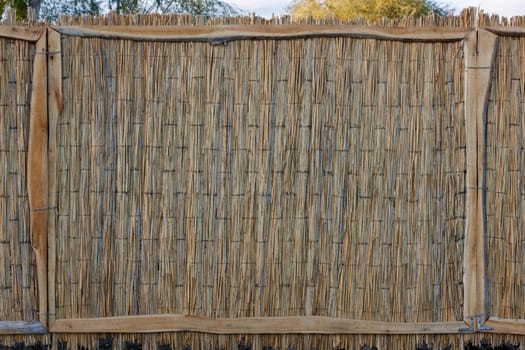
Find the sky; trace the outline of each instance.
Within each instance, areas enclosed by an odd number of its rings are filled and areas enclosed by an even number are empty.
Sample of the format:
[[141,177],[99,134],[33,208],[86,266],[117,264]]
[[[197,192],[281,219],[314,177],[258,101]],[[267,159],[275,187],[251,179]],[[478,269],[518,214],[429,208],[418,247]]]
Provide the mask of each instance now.
[[[487,13],[496,14],[503,16],[509,17],[517,15],[525,15],[525,0],[442,0],[438,0],[438,3],[445,4],[459,12],[463,8],[471,6],[479,7]],[[265,17],[271,17],[272,14],[279,15],[286,13],[286,8],[291,2],[291,0],[227,0],[225,1],[237,6],[250,14],[255,12],[257,15]]]

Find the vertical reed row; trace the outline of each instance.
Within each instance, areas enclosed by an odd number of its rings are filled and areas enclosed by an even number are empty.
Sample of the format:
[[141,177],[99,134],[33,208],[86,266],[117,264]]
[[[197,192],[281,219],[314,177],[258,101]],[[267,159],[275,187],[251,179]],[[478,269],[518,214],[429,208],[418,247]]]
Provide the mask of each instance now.
[[[178,333],[128,334],[107,335],[103,334],[89,335],[57,334],[54,339],[55,347],[59,344],[64,348],[71,349],[76,349],[80,346],[89,349],[100,349],[103,344],[107,350],[109,348],[117,350],[133,349],[139,344],[145,349],[267,349],[370,349],[374,346],[378,349],[415,349],[417,345],[427,344],[429,349],[443,349],[448,347],[452,349],[460,349],[462,344],[470,340],[479,345],[480,338],[475,335],[424,335],[420,336],[410,335],[397,335],[393,336],[383,335],[296,335],[292,334],[284,335],[209,335],[194,333],[180,332]],[[498,345],[504,342],[518,343],[523,341],[524,336],[512,336],[502,337],[494,334],[491,340],[491,344]]]
[[522,302],[525,295],[525,287],[523,283],[525,276],[524,254],[525,244],[523,209],[524,203],[524,192],[523,169],[525,160],[522,154],[524,145],[523,113],[525,81],[525,40],[521,38],[500,38],[489,103],[487,123],[486,170],[487,203],[488,265],[490,314],[504,318],[525,319],[525,309]]
[[29,207],[26,184],[27,180],[26,166],[29,131],[29,120],[33,59],[35,52],[34,45],[27,42],[0,38],[0,200],[0,320],[38,320],[38,295],[34,257],[31,245],[29,227]]

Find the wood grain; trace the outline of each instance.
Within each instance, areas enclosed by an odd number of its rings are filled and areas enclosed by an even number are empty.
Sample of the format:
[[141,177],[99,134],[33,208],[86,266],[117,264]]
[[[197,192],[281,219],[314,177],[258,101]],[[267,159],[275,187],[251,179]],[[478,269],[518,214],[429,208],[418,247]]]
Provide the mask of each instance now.
[[46,29],[42,27],[43,28],[35,28],[20,26],[4,25],[0,25],[0,37],[3,37],[13,39],[23,40],[35,42],[42,36]]
[[40,320],[45,327],[47,320],[47,219],[48,214],[47,169],[47,148],[48,134],[47,111],[47,62],[45,54],[47,50],[46,36],[42,36],[36,44],[36,53],[34,61],[31,102],[27,173],[27,183],[30,213],[30,222],[31,242],[36,259],[37,269]]
[[431,323],[396,323],[342,319],[316,316],[282,317],[229,318],[219,319],[178,315],[155,315],[153,316],[132,316],[100,318],[57,320],[50,331],[57,333],[105,333],[109,332],[122,333],[146,333],[182,331],[211,333],[216,334],[355,334],[432,334],[459,333],[459,328],[464,327],[464,322]]
[[525,36],[525,27],[515,27],[493,26],[482,26],[483,29],[488,31],[497,35],[506,36],[514,36],[518,37],[521,36]]
[[521,320],[509,319],[503,319],[491,316],[485,323],[483,327],[490,327],[495,328],[490,333],[507,334],[516,334],[525,335],[525,320],[519,319]]
[[56,189],[56,159],[57,139],[56,137],[58,116],[61,112],[63,107],[62,86],[61,42],[61,37],[59,33],[51,29],[48,32],[48,50],[50,53],[48,57],[48,87],[50,92],[48,102],[49,137],[48,148],[48,172],[49,176],[48,187],[48,202],[51,209],[48,212],[48,274],[48,300],[50,313],[49,318],[49,326],[51,326],[55,319],[56,292],[55,294],[56,276],[56,213],[57,200]]
[[453,28],[421,28],[329,25],[281,25],[277,26],[259,25],[230,25],[226,26],[218,25],[214,26],[162,27],[138,26],[84,26],[52,27],[64,35],[87,37],[114,38],[155,41],[196,41],[213,42],[217,40],[226,41],[245,39],[294,39],[314,37],[345,37],[387,39],[406,41],[458,41],[464,39],[470,30]]
[[46,330],[40,322],[13,321],[0,321],[0,335],[15,334],[43,334],[47,332]]
[[469,34],[466,40],[465,51],[465,116],[467,147],[467,174],[466,178],[467,198],[465,238],[464,281],[465,294],[464,307],[464,315],[466,320],[470,315],[486,315],[482,318],[483,322],[488,314],[487,278],[486,271],[486,233],[484,193],[485,179],[484,169],[485,139],[485,125],[490,85],[497,44],[497,36],[485,30],[481,29]]

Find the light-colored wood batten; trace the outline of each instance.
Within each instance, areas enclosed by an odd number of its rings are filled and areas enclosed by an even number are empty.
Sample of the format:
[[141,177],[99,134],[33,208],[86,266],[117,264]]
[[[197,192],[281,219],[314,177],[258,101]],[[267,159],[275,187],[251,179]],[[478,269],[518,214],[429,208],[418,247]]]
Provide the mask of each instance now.
[[350,37],[366,39],[377,39],[405,41],[439,41],[443,42],[463,40],[470,30],[463,28],[459,29],[453,28],[420,28],[329,25],[295,25],[291,24],[274,26],[266,25],[228,25],[173,27],[159,26],[154,27],[146,26],[68,26],[52,27],[63,35],[86,37],[95,37],[112,39],[116,38],[134,40],[161,41],[197,41],[215,43],[223,43],[227,41],[253,39],[297,39],[315,37]]
[[105,333],[109,332],[122,333],[146,333],[184,331],[218,334],[353,334],[437,334],[460,333],[460,328],[465,326],[464,322],[422,323],[400,323],[343,319],[315,316],[232,318],[217,319],[179,315],[150,315],[146,316],[134,316],[57,320],[50,331],[57,333]]
[[481,322],[488,318],[488,298],[486,256],[485,190],[485,141],[486,118],[489,94],[497,44],[497,35],[482,29],[469,33],[465,43],[465,124],[467,144],[466,149],[466,160],[467,164],[466,185],[467,196],[466,213],[464,271],[463,277],[464,283],[464,314],[465,320],[474,315],[482,315]]
[[514,334],[525,335],[525,320],[521,319],[504,319],[491,316],[485,323],[483,327],[490,328],[494,328],[487,332],[502,334]]
[[525,27],[499,26],[487,26],[482,28],[488,31],[497,35],[504,36],[517,36],[515,37],[525,36]]
[[32,83],[29,136],[27,168],[27,184],[30,213],[30,222],[31,242],[36,259],[39,303],[38,308],[40,321],[46,328],[47,322],[47,290],[48,286],[47,275],[47,228],[48,206],[47,155],[48,132],[47,109],[47,42],[46,35],[42,35],[36,44]]
[[50,328],[55,320],[56,295],[55,291],[56,277],[56,208],[57,204],[56,187],[56,167],[57,137],[56,137],[58,117],[62,110],[63,105],[62,90],[62,77],[61,34],[49,28],[48,33],[48,71],[49,75],[48,80],[48,119],[49,125],[48,156],[48,201],[50,209],[48,213],[48,288],[49,324]]
[[0,25],[0,37],[5,38],[35,42],[41,37],[44,32],[45,34],[45,28],[34,28],[22,26],[4,25]]

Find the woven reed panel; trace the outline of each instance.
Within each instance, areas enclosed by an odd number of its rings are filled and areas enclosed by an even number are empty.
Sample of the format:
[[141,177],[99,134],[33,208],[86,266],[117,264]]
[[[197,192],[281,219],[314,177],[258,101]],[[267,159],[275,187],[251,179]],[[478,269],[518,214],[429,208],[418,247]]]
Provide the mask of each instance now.
[[35,261],[30,241],[29,222],[29,204],[26,184],[27,176],[26,166],[28,143],[32,72],[34,51],[34,45],[27,42],[0,38],[0,202],[0,320],[38,320],[38,304]]
[[318,315],[384,321],[446,321],[462,319],[462,266],[465,213],[465,130],[463,110],[463,62],[461,43],[410,43],[342,38],[236,41],[225,44],[145,42],[62,37],[64,107],[57,126],[57,318],[173,313],[223,317],[295,315]]
[[524,110],[525,98],[525,38],[500,37],[488,110],[487,125],[487,155],[486,176],[487,198],[486,203],[488,246],[488,277],[490,314],[499,317],[518,319],[525,319],[525,259],[525,224],[523,212],[525,201],[524,177],[525,173],[525,160],[523,153],[525,142],[524,134],[525,120]]

